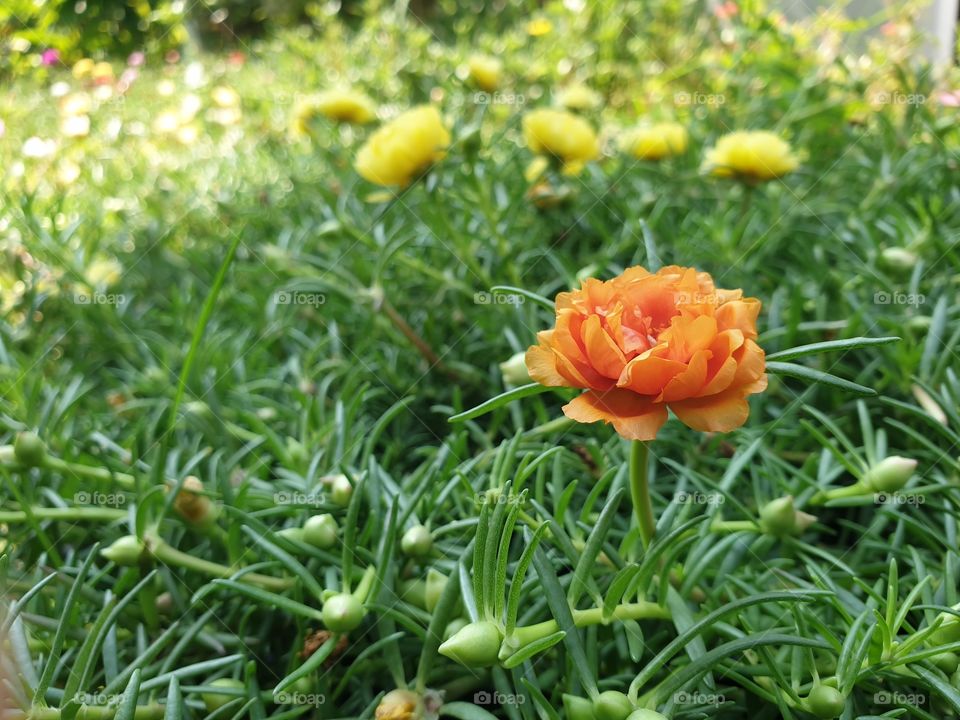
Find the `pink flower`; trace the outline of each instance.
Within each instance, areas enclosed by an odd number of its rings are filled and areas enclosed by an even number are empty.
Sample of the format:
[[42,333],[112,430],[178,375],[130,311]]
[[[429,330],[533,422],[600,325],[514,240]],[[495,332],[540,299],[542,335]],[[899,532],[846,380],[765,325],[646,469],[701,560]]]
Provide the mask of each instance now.
[[938,94],[937,99],[940,105],[947,107],[960,107],[960,90],[953,91],[943,91]]
[[135,51],[129,55],[127,63],[129,67],[135,68],[144,65],[146,59],[145,54],[141,51]]
[[48,49],[43,51],[41,58],[41,64],[46,67],[57,65],[60,61],[59,51],[55,49]]

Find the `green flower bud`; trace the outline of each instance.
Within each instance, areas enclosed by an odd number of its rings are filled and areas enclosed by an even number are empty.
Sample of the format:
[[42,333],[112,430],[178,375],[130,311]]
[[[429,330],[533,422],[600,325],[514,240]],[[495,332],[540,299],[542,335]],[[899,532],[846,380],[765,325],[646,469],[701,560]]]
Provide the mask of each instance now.
[[17,461],[21,464],[28,467],[35,467],[40,465],[44,462],[46,455],[46,447],[44,443],[36,433],[30,432],[20,432],[16,437],[14,444],[14,454]]
[[593,700],[593,710],[596,720],[625,720],[631,713],[634,708],[633,704],[625,694],[619,691],[609,690],[601,693]]
[[826,720],[838,717],[843,712],[847,699],[835,688],[820,683],[812,688],[806,700],[809,711],[817,717]]
[[861,482],[875,492],[895,492],[903,488],[917,467],[917,460],[895,456],[890,456],[871,467],[863,477]]
[[340,475],[332,476],[326,479],[330,487],[330,497],[335,504],[345,507],[349,504],[353,491],[353,487],[346,475]]
[[[930,635],[929,642],[935,646],[948,644],[954,642],[960,641],[960,618],[955,614],[947,612],[941,612],[936,618],[942,621],[939,627]],[[955,610],[960,611],[960,603],[951,607]]]
[[330,549],[336,544],[339,529],[335,518],[329,514],[310,516],[303,527],[303,539],[308,543],[322,549]]
[[500,369],[504,382],[519,386],[530,382],[531,380],[525,361],[525,352],[521,351],[513,355],[506,361],[499,364]]
[[487,621],[482,621],[468,624],[440,646],[439,652],[445,656],[458,662],[467,667],[486,667],[494,665],[497,661],[500,647],[503,639],[500,631],[494,623]]
[[304,536],[305,534],[303,529],[298,527],[291,527],[282,529],[276,533],[277,536],[294,541],[300,542],[304,542],[305,540]]
[[570,720],[595,720],[593,708],[593,704],[590,700],[580,697],[567,694],[563,694],[562,699],[566,717]]
[[[212,713],[234,700],[239,696],[235,692],[225,693],[207,692],[201,694],[207,713]],[[209,683],[209,687],[215,687],[233,691],[245,691],[245,686],[241,681],[230,678],[220,678]]]
[[916,254],[902,247],[890,247],[884,249],[881,253],[881,257],[883,261],[888,267],[898,270],[910,270],[915,266],[918,260]]
[[467,620],[463,618],[457,618],[449,622],[444,630],[442,639],[445,641],[447,640],[456,634],[468,624]]
[[416,557],[423,557],[427,555],[432,548],[433,542],[432,537],[428,528],[422,525],[415,525],[405,532],[401,540],[401,549],[405,555]]
[[348,632],[359,626],[364,616],[363,605],[350,593],[340,593],[330,597],[323,603],[322,614],[324,623],[328,629],[334,632]]
[[101,550],[100,552],[103,557],[121,566],[134,566],[138,565],[146,550],[144,543],[134,535],[127,535],[120,538],[108,547]]
[[768,502],[760,511],[760,525],[764,532],[778,537],[792,534],[796,527],[796,511],[793,497],[788,495]]
[[442,573],[431,567],[427,573],[427,577],[424,597],[426,610],[432,613],[436,607],[449,579]]
[[375,720],[420,720],[425,717],[423,697],[409,690],[403,689],[396,689],[388,693],[382,698],[375,711]]
[[955,672],[960,664],[960,656],[953,652],[947,651],[933,657],[931,659],[935,666],[946,674],[950,675]]
[[668,718],[662,714],[653,710],[645,709],[640,709],[635,711],[628,716],[627,720],[668,720]]

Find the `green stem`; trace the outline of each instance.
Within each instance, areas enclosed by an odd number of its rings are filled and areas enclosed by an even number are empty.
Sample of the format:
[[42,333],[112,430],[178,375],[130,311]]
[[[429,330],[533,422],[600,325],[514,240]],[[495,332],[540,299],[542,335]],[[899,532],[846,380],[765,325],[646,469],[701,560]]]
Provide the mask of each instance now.
[[83,478],[96,480],[104,482],[114,482],[128,490],[134,490],[136,486],[136,480],[132,474],[113,471],[103,467],[82,465],[78,463],[69,462],[47,454],[41,467],[58,472],[69,474]]
[[[20,710],[12,710],[3,715],[3,720],[60,720],[62,709],[46,707],[33,707],[26,711]],[[76,715],[77,720],[113,720],[118,710],[115,706],[98,706],[82,705]],[[136,706],[134,713],[135,720],[160,720],[165,716],[166,706],[158,703]]]
[[641,539],[645,548],[649,547],[655,532],[655,525],[648,481],[648,445],[642,441],[635,440],[631,442],[629,465],[631,496],[635,514],[640,528]]
[[738,521],[721,521],[719,520],[712,523],[710,529],[715,532],[740,532],[744,531],[757,532],[762,532],[759,526],[756,522],[748,520]]
[[858,482],[853,485],[821,491],[811,498],[810,505],[820,505],[832,500],[856,497],[867,497],[876,494],[876,491],[860,482]]
[[[167,544],[160,538],[154,535],[150,535],[144,538],[148,550],[153,557],[163,563],[186,568],[207,575],[220,578],[231,578],[240,568],[227,566],[202,559],[180,551]],[[247,573],[237,579],[241,582],[257,585],[265,589],[279,591],[286,590],[293,586],[294,582],[291,578],[282,578],[253,573]]]
[[[112,521],[125,518],[127,514],[126,510],[112,508],[98,507],[77,507],[57,508],[31,507],[29,515],[38,520],[63,520],[76,522],[83,521]],[[29,519],[27,511],[0,511],[0,523],[14,523],[25,522]]]
[[[669,619],[671,616],[669,610],[655,603],[642,601],[640,602],[619,605],[614,609],[611,620]],[[555,620],[548,620],[537,624],[515,628],[510,644],[515,643],[518,648],[557,632],[560,628]],[[572,611],[575,626],[580,627],[604,623],[603,612],[601,608],[592,608]]]

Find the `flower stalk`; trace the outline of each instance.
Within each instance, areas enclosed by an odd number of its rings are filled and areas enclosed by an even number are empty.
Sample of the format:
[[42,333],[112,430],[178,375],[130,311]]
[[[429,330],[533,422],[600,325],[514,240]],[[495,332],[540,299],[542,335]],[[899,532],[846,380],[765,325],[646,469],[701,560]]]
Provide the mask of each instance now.
[[645,549],[650,545],[655,532],[655,523],[650,495],[648,476],[648,447],[646,442],[636,440],[631,441],[629,467],[631,497],[634,510],[640,530],[641,540]]

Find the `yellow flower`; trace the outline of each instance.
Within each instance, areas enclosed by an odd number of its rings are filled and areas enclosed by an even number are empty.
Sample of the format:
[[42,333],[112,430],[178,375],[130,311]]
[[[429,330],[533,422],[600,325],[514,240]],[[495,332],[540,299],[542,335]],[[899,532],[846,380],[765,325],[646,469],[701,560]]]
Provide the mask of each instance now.
[[688,146],[688,134],[685,126],[672,122],[665,122],[648,126],[636,128],[627,132],[621,139],[621,148],[638,159],[647,160],[659,160],[670,156],[679,155],[685,152]]
[[239,106],[240,102],[240,96],[235,90],[227,86],[220,85],[214,88],[211,93],[212,100],[218,107],[225,108],[231,108]]
[[376,118],[376,107],[374,103],[369,97],[362,93],[350,90],[331,90],[319,94],[312,101],[313,106],[317,112],[334,121],[361,124],[370,122]]
[[445,155],[445,148],[450,143],[451,137],[436,107],[424,105],[407,111],[373,133],[358,153],[355,164],[358,173],[370,182],[386,186],[407,186],[426,169]]
[[533,20],[532,20],[527,24],[526,28],[528,35],[536,37],[546,35],[552,31],[553,27],[552,23],[547,18],[538,18]]
[[92,79],[97,83],[101,83],[112,82],[114,75],[114,71],[112,66],[109,62],[103,61],[95,64],[92,69],[91,72]]
[[87,267],[84,273],[84,278],[91,287],[98,288],[111,287],[119,281],[122,275],[123,269],[120,263],[114,258],[99,257],[93,260]]
[[583,84],[578,83],[569,86],[558,93],[556,97],[556,104],[569,110],[581,111],[593,109],[600,105],[602,99],[600,94]]
[[599,155],[599,141],[591,126],[583,119],[565,111],[546,109],[539,109],[527,113],[522,120],[524,136],[529,147],[535,154],[552,156],[558,159],[570,170],[578,170],[584,163],[594,159]]
[[93,60],[89,58],[83,58],[74,64],[72,71],[73,76],[77,79],[81,79],[90,76],[95,66],[95,64]]
[[493,92],[499,86],[502,72],[502,63],[497,59],[492,57],[480,55],[475,55],[469,58],[468,63],[469,75],[472,81],[482,90],[486,92]]
[[796,169],[799,163],[789,144],[774,133],[767,131],[737,131],[720,138],[714,148],[707,150],[703,169],[718,177],[734,177],[748,181],[765,181],[780,177]]

